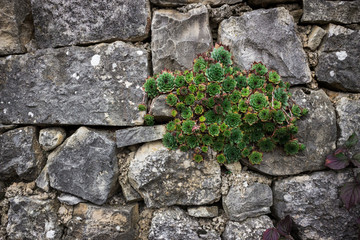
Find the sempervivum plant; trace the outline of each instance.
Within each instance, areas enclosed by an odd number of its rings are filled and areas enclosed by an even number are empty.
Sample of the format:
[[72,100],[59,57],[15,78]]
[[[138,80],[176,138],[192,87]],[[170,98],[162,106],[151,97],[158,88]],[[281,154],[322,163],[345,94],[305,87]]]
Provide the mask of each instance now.
[[[288,91],[290,85],[283,82],[279,74],[269,69],[262,62],[255,62],[249,70],[240,70],[233,62],[230,52],[226,47],[217,44],[213,49],[198,56],[194,61],[193,70],[171,72],[166,70],[161,73],[148,78],[143,87],[147,95],[151,99],[162,94],[166,94],[166,103],[173,108],[172,115],[175,119],[166,125],[167,132],[163,139],[163,144],[170,149],[179,149],[183,151],[195,150],[194,160],[200,162],[204,160],[205,154],[210,148],[217,153],[217,161],[222,164],[238,161],[242,158],[247,158],[251,164],[260,164],[263,157],[263,152],[271,152],[278,146],[282,147],[287,155],[294,155],[305,148],[294,136],[298,132],[296,120],[308,113],[307,109],[303,109],[291,100],[291,95]],[[145,123],[149,125],[154,124],[154,117],[147,113],[145,117]],[[146,111],[145,105],[139,107],[139,110]]]

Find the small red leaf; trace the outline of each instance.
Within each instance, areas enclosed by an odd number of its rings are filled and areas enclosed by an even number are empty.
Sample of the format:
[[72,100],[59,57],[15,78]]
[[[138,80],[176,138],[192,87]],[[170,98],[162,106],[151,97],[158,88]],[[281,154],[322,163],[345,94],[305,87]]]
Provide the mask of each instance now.
[[287,215],[284,219],[280,220],[277,225],[277,229],[280,234],[284,236],[289,235],[290,235],[291,230],[293,221],[289,215]]
[[359,203],[360,203],[360,183],[354,182],[349,182],[351,183],[347,183],[342,187],[341,191],[340,196],[347,209],[349,209]]
[[263,234],[263,240],[278,240],[280,238],[280,234],[278,232],[276,228],[270,228],[266,230]]
[[332,169],[337,170],[342,169],[349,165],[349,160],[347,158],[343,158],[342,155],[341,156],[340,158],[336,156],[343,154],[344,153],[339,153],[335,156],[336,155],[331,154],[327,156],[326,160],[325,165],[326,166]]
[[354,154],[351,160],[351,161],[356,167],[360,167],[360,153],[355,153],[357,154]]

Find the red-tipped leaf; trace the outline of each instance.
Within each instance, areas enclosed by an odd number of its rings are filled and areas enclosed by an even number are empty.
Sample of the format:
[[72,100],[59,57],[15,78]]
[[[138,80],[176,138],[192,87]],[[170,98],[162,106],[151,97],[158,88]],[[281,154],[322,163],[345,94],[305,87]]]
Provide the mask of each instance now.
[[280,235],[277,230],[276,228],[270,228],[266,230],[263,234],[263,240],[279,240],[280,236]]
[[284,219],[280,220],[277,225],[277,229],[280,234],[284,236],[290,235],[291,230],[293,221],[289,215],[287,215]]
[[348,166],[350,161],[349,160],[343,152],[340,152],[335,155],[333,154],[328,155],[326,159],[325,166],[329,167],[330,168],[335,170],[339,170],[344,168]]
[[356,182],[349,182],[351,183],[347,183],[342,187],[341,191],[340,196],[347,209],[349,209],[359,203],[360,203],[360,183]]

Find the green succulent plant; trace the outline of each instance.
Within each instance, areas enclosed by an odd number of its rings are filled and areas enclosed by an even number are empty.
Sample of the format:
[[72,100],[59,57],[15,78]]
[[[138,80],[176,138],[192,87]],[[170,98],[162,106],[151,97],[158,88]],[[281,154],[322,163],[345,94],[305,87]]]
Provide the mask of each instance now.
[[160,74],[156,80],[158,91],[164,93],[170,92],[174,89],[175,83],[175,78],[172,73],[164,71],[162,74]]
[[217,64],[211,64],[209,68],[206,71],[206,75],[207,77],[210,81],[221,82],[224,80],[224,70],[220,63],[215,63]]
[[211,57],[216,61],[217,61],[221,62],[224,66],[230,66],[232,63],[231,57],[231,53],[225,49],[224,48],[223,46],[218,45],[217,44],[211,53]]
[[154,120],[154,116],[150,114],[146,114],[144,117],[144,121],[146,125],[150,126],[154,125],[155,121]]

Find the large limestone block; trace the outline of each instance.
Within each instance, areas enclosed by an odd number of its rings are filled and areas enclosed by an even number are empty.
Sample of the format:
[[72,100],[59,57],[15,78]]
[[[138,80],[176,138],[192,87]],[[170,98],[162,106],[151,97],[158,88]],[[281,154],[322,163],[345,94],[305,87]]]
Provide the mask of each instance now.
[[42,48],[71,45],[93,43],[110,40],[140,41],[146,39],[149,33],[151,19],[150,4],[148,0],[94,0],[90,1],[76,0],[31,0],[35,27],[35,38],[38,46]]
[[0,122],[4,123],[39,124],[102,125],[123,126],[142,125],[144,115],[137,110],[137,105],[143,101],[144,93],[141,88],[145,78],[149,76],[148,55],[147,51],[141,47],[135,47],[129,44],[118,41],[110,44],[101,44],[89,47],[69,47],[57,49],[48,49],[40,50],[35,53],[8,57],[0,60],[0,74],[1,84],[0,93],[1,97],[0,104]]
[[63,238],[64,240],[83,239],[89,239],[93,240],[100,239],[118,239],[131,240],[136,239],[135,228],[137,223],[139,212],[137,204],[133,205],[120,206],[108,206],[104,207],[96,206],[89,204],[81,203],[74,207],[72,218],[67,224],[68,230],[66,234]]
[[330,100],[323,90],[315,91],[297,88],[291,90],[292,92],[294,101],[302,107],[308,108],[309,112],[307,116],[297,121],[299,131],[296,136],[297,136],[300,142],[306,144],[306,149],[293,156],[288,156],[282,149],[276,148],[272,153],[264,153],[262,162],[258,165],[252,165],[246,160],[242,160],[243,163],[263,173],[279,176],[286,175],[292,175],[307,171],[311,171],[320,170],[325,168],[324,163],[326,156],[332,152],[335,148],[337,133],[335,110]]
[[128,146],[140,143],[149,142],[158,140],[162,139],[164,134],[166,133],[166,129],[165,125],[158,125],[156,126],[144,126],[124,129],[118,130],[116,132],[116,139],[117,147],[121,147]]
[[186,13],[181,13],[174,10],[158,10],[154,12],[151,29],[152,31],[152,40],[151,44],[152,52],[152,60],[154,73],[158,73],[165,69],[172,70],[183,70],[192,68],[193,61],[196,55],[207,51],[212,45],[212,39],[207,8],[204,6],[193,9]]
[[57,240],[61,238],[63,228],[57,223],[58,219],[57,215],[58,205],[54,200],[40,200],[36,198],[36,196],[29,197],[17,196],[10,199],[10,206],[8,214],[7,232],[9,240],[26,239],[52,239]]
[[243,0],[149,0],[153,3],[157,5],[164,6],[179,6],[189,4],[200,3],[205,5],[206,4],[214,5],[229,4],[233,4],[241,2],[243,2]]
[[318,172],[307,175],[286,178],[275,182],[273,187],[274,197],[274,213],[276,217],[282,218],[289,214],[292,217],[299,231],[298,232],[300,239],[324,239],[328,240],[351,239],[358,239],[358,227],[356,221],[360,213],[360,208],[358,207],[349,211],[345,209],[339,196],[341,187],[347,182],[353,181],[354,174],[351,169],[339,172],[330,171],[322,172]]
[[299,38],[296,34],[295,25],[293,18],[286,9],[282,8],[262,9],[248,12],[240,17],[230,17],[229,19],[222,21],[219,27],[219,41],[229,46],[234,57],[234,62],[244,69],[249,69],[251,65],[254,61],[261,61],[271,69],[276,70],[282,76],[283,80],[290,82],[292,84],[303,84],[311,81],[311,75],[309,67],[307,63],[307,58]]
[[118,168],[116,153],[116,146],[113,134],[106,132],[89,129],[85,127],[81,127],[72,135],[66,139],[64,143],[49,155],[47,164],[48,174],[50,182],[50,186],[60,191],[69,193],[99,205],[103,204],[113,192],[117,186]]
[[31,11],[30,0],[2,0],[0,3],[0,55],[5,55],[9,54],[22,53],[26,52],[25,45],[31,40],[31,36],[33,29],[30,19],[31,19]]
[[42,151],[40,146],[37,140],[37,131],[35,127],[24,127],[8,131],[0,135],[0,180],[6,180],[18,177],[24,180],[31,181],[36,179],[41,170],[45,163],[45,158]]
[[199,205],[210,204],[219,200],[221,196],[220,190],[221,184],[221,180],[220,176],[221,172],[219,164],[214,159],[205,159],[202,163],[197,163],[192,160],[193,154],[192,152],[171,151],[164,147],[161,141],[144,144],[136,153],[130,163],[128,175],[130,183],[143,197],[147,207],[159,207],[175,205]]
[[331,0],[303,0],[303,11],[302,22],[309,23],[316,23],[320,24],[331,23],[339,23],[343,24],[360,23],[360,1],[356,0],[347,0],[343,1]]
[[344,27],[331,24],[328,28],[328,33],[325,37],[319,52],[319,62],[315,70],[316,70],[317,80],[326,84],[332,88],[344,91],[356,92],[360,92],[360,82],[358,78],[360,74],[360,64],[359,66],[360,58],[360,30],[355,31]]

